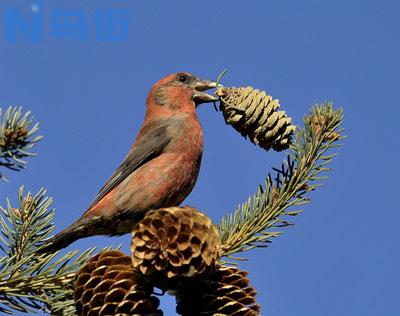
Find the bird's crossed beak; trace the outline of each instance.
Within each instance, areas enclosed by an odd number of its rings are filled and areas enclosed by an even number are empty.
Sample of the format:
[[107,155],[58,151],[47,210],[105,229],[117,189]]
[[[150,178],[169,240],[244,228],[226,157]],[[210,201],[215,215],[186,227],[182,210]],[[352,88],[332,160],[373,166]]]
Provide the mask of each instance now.
[[198,105],[202,103],[204,103],[213,102],[218,100],[218,98],[202,91],[208,90],[214,88],[216,88],[217,84],[215,82],[208,80],[197,79],[194,87],[195,91],[193,95],[193,100],[197,106]]

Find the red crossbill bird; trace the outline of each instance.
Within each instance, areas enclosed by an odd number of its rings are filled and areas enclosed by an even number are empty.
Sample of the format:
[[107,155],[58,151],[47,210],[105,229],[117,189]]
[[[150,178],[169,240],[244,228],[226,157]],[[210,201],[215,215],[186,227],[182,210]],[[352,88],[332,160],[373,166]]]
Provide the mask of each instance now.
[[202,103],[217,101],[215,97],[203,91],[216,87],[216,83],[208,80],[202,80],[189,73],[182,72],[170,75],[158,81],[151,89],[147,98],[147,107],[144,122],[132,146],[124,160],[121,164],[106,182],[81,218],[52,238],[50,244],[41,249],[40,252],[51,252],[66,247],[73,242],[81,238],[97,235],[120,235],[130,232],[135,224],[150,210],[164,207],[179,206],[192,190],[198,177],[203,148],[203,139],[201,126],[196,113],[196,106]]

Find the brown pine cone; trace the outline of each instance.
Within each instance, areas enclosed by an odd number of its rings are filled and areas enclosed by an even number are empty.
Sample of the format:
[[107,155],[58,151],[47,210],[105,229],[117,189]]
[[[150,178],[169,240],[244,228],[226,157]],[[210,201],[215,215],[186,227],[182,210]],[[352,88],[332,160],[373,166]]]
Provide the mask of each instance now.
[[231,88],[221,87],[217,89],[217,94],[220,98],[220,109],[223,113],[226,123],[231,125],[246,138],[247,137],[255,144],[267,150],[271,148],[277,151],[285,150],[289,147],[295,128],[291,123],[291,118],[287,117],[286,112],[276,110],[280,107],[279,100],[273,99],[263,91],[249,87]]
[[28,128],[26,127],[18,127],[14,129],[4,129],[2,134],[4,136],[0,137],[0,147],[6,148],[12,146],[22,146],[26,144],[26,140],[28,136]]
[[145,275],[151,275],[155,285],[165,290],[173,288],[177,278],[198,276],[216,265],[221,255],[221,242],[219,233],[216,227],[207,216],[193,208],[189,207],[171,207],[155,210],[147,213],[143,220],[134,227],[132,235],[131,252],[133,266],[138,269]]
[[260,312],[260,307],[255,301],[256,291],[249,284],[249,280],[246,278],[247,272],[242,271],[235,267],[229,267],[219,266],[216,270],[200,280],[187,280],[187,282],[181,282],[176,292],[177,302],[177,311],[179,315],[186,316],[214,315],[225,316],[257,316]]
[[119,251],[110,250],[102,252],[89,260],[77,273],[74,288],[74,295],[77,311],[79,315],[88,315],[92,316],[97,315],[136,315],[159,316],[164,314],[158,309],[159,301],[156,297],[151,295],[153,290],[152,286],[148,284],[138,272],[133,269],[130,257]]

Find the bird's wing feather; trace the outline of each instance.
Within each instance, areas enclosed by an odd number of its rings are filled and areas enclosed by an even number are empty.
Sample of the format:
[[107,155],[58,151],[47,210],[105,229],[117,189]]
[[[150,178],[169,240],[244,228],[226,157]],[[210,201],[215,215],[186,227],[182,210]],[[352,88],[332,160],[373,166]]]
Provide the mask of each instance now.
[[147,124],[142,128],[141,132],[134,145],[128,153],[124,160],[121,164],[110,177],[92,202],[86,212],[90,210],[94,206],[106,195],[125,179],[134,171],[149,161],[160,155],[163,150],[171,140],[171,137],[166,128],[172,123],[167,120],[157,120]]

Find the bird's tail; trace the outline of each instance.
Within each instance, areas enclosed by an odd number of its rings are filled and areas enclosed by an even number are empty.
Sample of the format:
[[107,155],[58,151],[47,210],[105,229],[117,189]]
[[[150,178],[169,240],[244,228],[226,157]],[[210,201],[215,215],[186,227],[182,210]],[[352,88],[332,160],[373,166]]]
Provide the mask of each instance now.
[[56,251],[64,248],[68,246],[72,243],[81,238],[86,237],[90,235],[88,229],[83,229],[83,224],[78,221],[73,224],[62,231],[53,237],[49,240],[47,245],[37,250],[38,253],[52,253]]

